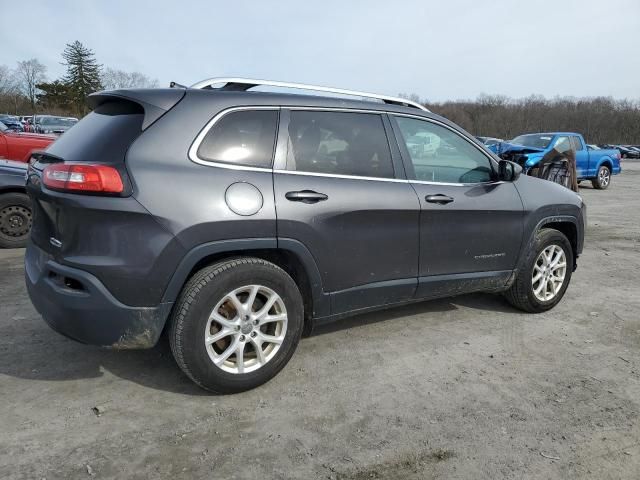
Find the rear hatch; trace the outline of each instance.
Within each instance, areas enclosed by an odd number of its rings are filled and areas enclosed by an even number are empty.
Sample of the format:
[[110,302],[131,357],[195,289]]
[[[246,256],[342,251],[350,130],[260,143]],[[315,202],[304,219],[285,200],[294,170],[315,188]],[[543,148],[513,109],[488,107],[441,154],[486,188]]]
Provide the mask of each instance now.
[[[76,261],[84,255],[95,259],[98,254],[106,255],[114,248],[112,244],[117,240],[117,226],[131,224],[133,216],[145,214],[144,210],[131,196],[136,186],[128,174],[125,163],[126,154],[130,146],[140,134],[184,96],[184,90],[167,90],[128,90],[99,93],[88,98],[95,109],[54,142],[46,151],[34,154],[31,159],[28,172],[27,190],[32,199],[34,216],[31,237],[33,243],[57,260],[66,263],[64,259]],[[69,190],[62,181],[60,188],[45,185],[44,170],[51,166],[53,170],[68,168],[79,169],[102,168],[117,172],[122,184],[121,191]]]

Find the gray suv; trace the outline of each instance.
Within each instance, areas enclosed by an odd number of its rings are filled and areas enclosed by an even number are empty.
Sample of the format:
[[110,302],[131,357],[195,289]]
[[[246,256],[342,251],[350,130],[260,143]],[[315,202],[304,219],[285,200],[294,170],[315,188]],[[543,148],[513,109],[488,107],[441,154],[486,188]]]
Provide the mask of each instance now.
[[[25,258],[26,282],[33,304],[53,329],[80,342],[123,349],[152,347],[166,330],[176,362],[195,383],[213,392],[230,393],[253,388],[271,379],[289,361],[303,333],[318,325],[355,314],[406,303],[473,292],[502,292],[513,306],[532,313],[551,309],[564,295],[584,244],[585,206],[578,195],[554,183],[521,175],[519,165],[497,158],[468,133],[416,103],[403,99],[322,87],[243,79],[211,79],[187,88],[106,91],[88,97],[94,110],[44,152],[33,155],[28,172],[27,190],[34,204],[33,230]],[[286,93],[254,91],[260,85],[288,88]],[[324,96],[290,93],[295,88],[320,91]]]

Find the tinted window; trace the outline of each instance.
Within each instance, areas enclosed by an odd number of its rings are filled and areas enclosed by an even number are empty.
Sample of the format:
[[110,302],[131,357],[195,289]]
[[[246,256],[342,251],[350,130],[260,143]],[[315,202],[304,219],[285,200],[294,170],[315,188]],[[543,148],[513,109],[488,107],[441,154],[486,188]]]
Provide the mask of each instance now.
[[290,115],[287,161],[287,169],[307,172],[391,178],[394,176],[389,147],[381,116],[376,114],[311,111],[291,111]]
[[115,101],[103,104],[99,106],[57,139],[46,151],[52,155],[56,155],[68,161],[81,161],[112,163],[118,163],[124,160],[127,150],[142,131],[142,125],[144,118],[144,112],[141,106],[135,103],[124,101]]
[[198,149],[198,157],[204,160],[255,167],[271,168],[277,123],[278,112],[274,110],[252,110],[232,112],[222,117],[206,135]]
[[414,168],[414,179],[422,181],[452,183],[474,183],[491,181],[492,176],[491,164],[488,157],[460,135],[446,128],[431,122],[405,117],[395,117],[397,123]]

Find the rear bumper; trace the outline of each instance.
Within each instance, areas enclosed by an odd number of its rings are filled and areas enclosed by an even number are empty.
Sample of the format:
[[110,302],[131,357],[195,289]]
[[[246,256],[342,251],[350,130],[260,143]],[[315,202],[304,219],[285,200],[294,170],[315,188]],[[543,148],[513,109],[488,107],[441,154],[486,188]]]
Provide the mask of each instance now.
[[32,303],[50,327],[63,335],[83,343],[122,349],[138,349],[151,348],[157,343],[173,303],[164,303],[154,307],[130,307],[119,302],[96,277],[84,271],[58,264],[46,253],[30,241],[25,254],[25,278],[28,292]]

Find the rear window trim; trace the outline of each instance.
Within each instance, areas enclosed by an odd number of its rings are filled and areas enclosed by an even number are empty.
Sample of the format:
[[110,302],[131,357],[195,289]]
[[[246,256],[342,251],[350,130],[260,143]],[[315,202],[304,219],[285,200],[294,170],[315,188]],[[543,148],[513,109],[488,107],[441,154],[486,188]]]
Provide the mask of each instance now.
[[[259,167],[243,165],[239,165],[203,159],[198,156],[198,150],[204,139],[210,131],[222,118],[231,113],[239,111],[274,111],[279,112],[282,108],[278,106],[241,106],[237,107],[232,107],[224,110],[215,115],[202,129],[195,138],[188,152],[188,156],[191,161],[197,164],[234,170],[255,171],[273,173],[273,160],[272,167]],[[276,141],[277,139],[277,130],[276,132]]]

